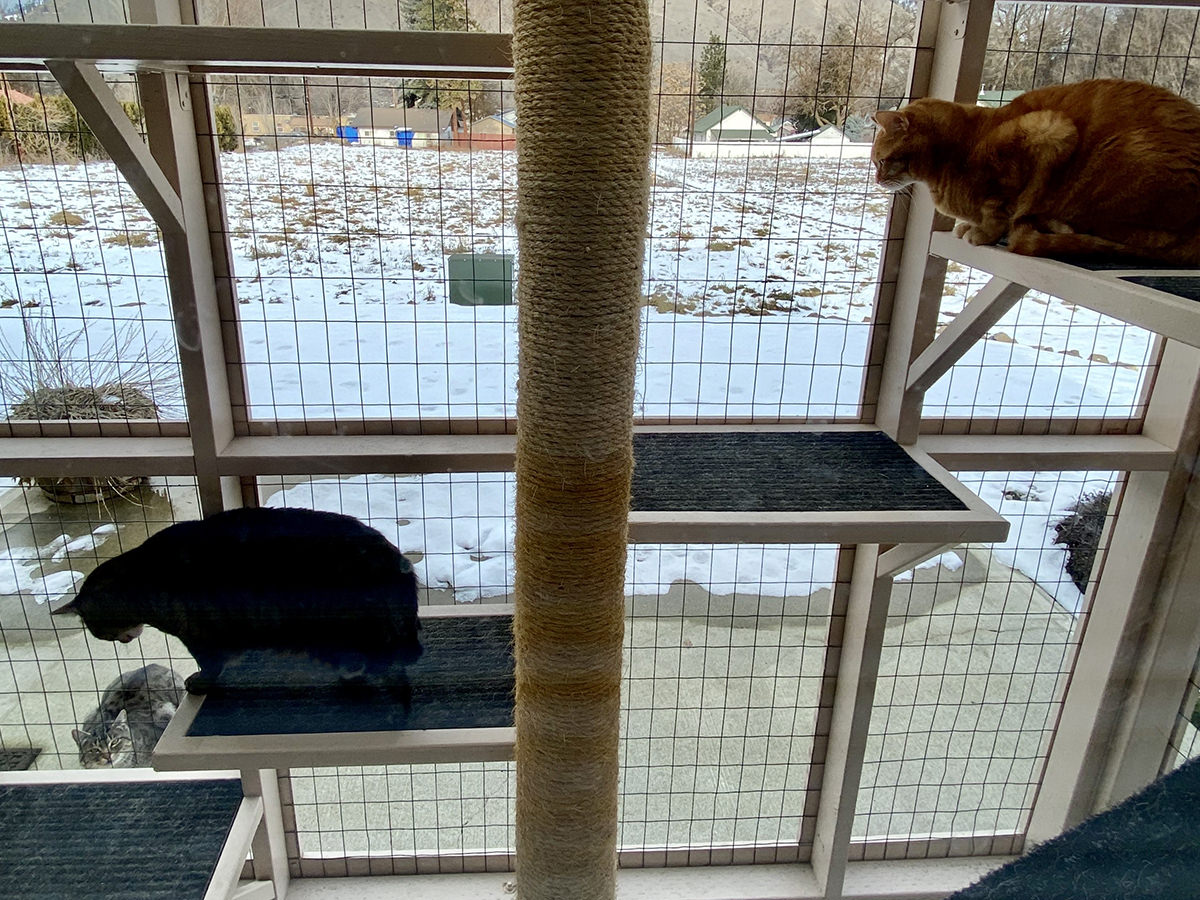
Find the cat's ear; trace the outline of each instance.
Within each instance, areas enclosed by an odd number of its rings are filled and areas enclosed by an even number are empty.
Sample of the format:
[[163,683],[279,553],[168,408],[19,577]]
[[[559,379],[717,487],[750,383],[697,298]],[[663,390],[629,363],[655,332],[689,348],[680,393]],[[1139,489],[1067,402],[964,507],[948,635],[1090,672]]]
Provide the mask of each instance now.
[[110,730],[119,729],[128,729],[128,718],[126,709],[121,709],[120,711],[113,720],[110,726]]
[[72,729],[71,733],[72,737],[77,744],[77,745],[82,746],[85,740],[89,736],[79,729]]
[[906,132],[910,123],[908,117],[904,112],[892,110],[879,110],[873,115],[873,119],[885,133]]
[[67,603],[52,610],[50,614],[53,616],[64,615],[70,613],[80,614],[78,603],[78,596]]

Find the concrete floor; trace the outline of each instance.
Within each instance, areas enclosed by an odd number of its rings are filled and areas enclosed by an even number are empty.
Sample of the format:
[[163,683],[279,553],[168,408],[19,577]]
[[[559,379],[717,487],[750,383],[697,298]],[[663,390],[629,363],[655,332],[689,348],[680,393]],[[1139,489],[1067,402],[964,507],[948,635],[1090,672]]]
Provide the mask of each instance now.
[[[632,846],[795,841],[803,812],[829,625],[829,592],[764,602],[762,597],[710,596],[695,585],[675,585],[662,597],[637,599],[627,626],[621,844]],[[855,831],[857,837],[898,837],[1020,830],[1030,801],[1076,636],[1076,620],[1024,576],[995,562],[983,547],[960,551],[966,566],[924,568],[894,589]],[[302,850],[313,855],[499,851],[512,846],[513,781],[510,763],[294,770],[292,787]],[[28,596],[0,595],[4,643],[0,650],[0,741],[4,747],[41,746],[38,769],[78,766],[70,729],[94,709],[101,689],[121,671],[159,660],[187,675],[191,661],[176,641],[150,631],[130,646],[95,641],[70,620],[51,622]],[[36,531],[61,529],[56,512],[23,490],[0,494],[0,520],[12,545],[33,545]],[[145,537],[147,519],[169,521],[169,514],[126,514],[120,541],[128,547]],[[172,492],[176,518],[194,517],[194,497]]]

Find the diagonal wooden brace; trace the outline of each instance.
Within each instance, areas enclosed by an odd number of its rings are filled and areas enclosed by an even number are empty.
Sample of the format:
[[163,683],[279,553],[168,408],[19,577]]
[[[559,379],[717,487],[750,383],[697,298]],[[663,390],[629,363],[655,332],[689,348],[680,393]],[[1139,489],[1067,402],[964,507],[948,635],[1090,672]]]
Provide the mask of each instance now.
[[126,115],[121,105],[94,65],[71,60],[46,60],[46,65],[164,234],[184,232],[182,207],[179,196]]
[[962,311],[910,365],[906,393],[926,391],[946,372],[1028,291],[1027,287],[994,277],[981,289]]

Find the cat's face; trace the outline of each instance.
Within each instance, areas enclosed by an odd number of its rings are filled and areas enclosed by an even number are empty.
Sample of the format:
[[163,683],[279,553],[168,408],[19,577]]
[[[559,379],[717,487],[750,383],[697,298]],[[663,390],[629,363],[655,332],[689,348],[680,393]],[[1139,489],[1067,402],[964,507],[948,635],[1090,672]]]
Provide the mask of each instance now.
[[924,136],[910,107],[903,111],[878,111],[873,118],[879,127],[873,142],[871,158],[876,170],[876,181],[879,186],[891,192],[899,191],[920,179],[915,170],[926,151]]
[[134,763],[134,747],[125,711],[123,709],[113,721],[107,724],[97,724],[89,730],[73,729],[72,736],[79,747],[80,761],[84,768],[91,769],[110,767],[131,767]]

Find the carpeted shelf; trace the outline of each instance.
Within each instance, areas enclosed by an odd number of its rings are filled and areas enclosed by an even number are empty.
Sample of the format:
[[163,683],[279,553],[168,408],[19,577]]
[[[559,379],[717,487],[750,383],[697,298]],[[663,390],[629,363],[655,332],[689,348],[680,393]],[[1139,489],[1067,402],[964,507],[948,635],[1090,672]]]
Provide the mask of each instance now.
[[331,669],[291,656],[281,657],[265,653],[248,656],[245,662],[230,669],[220,685],[208,693],[186,736],[191,737],[280,734],[304,734],[468,728],[512,727],[514,670],[511,615],[423,618],[421,636],[424,652],[419,660],[406,668],[413,696],[408,712],[397,695],[384,689],[339,686]]
[[970,887],[953,895],[950,900],[1156,900],[1192,900],[1200,897],[1200,822],[1196,812],[1200,799],[1200,760],[1192,760],[1116,807],[1039,846],[1025,856],[994,871]]
[[886,434],[876,431],[855,430],[811,432],[650,432],[634,434],[633,512],[737,511],[742,512],[828,512],[961,511],[967,508],[958,498],[932,476]]
[[194,781],[0,785],[0,897],[27,900],[202,900],[243,797],[240,781],[234,779]]

